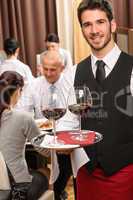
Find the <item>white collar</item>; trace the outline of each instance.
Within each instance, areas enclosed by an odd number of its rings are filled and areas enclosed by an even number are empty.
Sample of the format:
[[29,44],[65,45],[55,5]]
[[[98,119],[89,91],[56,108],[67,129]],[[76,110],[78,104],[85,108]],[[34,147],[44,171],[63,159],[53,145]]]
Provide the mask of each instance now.
[[4,61],[8,62],[18,60],[17,57],[13,56],[15,57],[9,58],[8,58]]
[[[121,52],[121,51],[116,44],[115,45],[109,53],[104,57],[102,59],[105,63],[106,65],[109,69],[111,71],[116,63]],[[96,69],[96,65],[95,65],[97,60],[99,60],[97,57],[92,54],[91,55],[91,62],[92,66],[94,69],[95,71]]]
[[57,88],[59,88],[61,86],[61,82],[63,78],[63,75],[62,72],[58,80],[53,84],[49,83],[46,79],[44,75],[43,77],[44,81],[45,81],[48,88],[52,85],[53,85]]

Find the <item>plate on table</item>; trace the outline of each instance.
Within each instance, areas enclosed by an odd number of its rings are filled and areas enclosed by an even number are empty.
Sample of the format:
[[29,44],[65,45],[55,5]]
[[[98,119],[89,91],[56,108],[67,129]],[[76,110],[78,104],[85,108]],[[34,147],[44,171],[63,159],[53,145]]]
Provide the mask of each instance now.
[[43,119],[36,119],[35,121],[38,127],[41,131],[50,131],[54,128],[53,127],[52,121]]

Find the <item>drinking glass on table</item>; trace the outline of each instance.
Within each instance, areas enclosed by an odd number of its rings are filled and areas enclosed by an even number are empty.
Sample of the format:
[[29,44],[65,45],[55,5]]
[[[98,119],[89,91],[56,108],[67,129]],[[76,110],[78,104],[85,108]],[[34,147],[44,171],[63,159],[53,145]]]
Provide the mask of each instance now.
[[63,141],[57,139],[56,132],[56,120],[58,120],[65,115],[66,111],[66,101],[64,96],[62,92],[59,90],[53,85],[51,85],[48,90],[46,94],[42,99],[41,104],[41,111],[44,117],[48,119],[53,121],[53,127],[54,141],[52,145],[57,146],[64,143],[63,142]]
[[92,98],[90,90],[87,86],[76,86],[78,87],[74,87],[70,88],[70,91],[68,97],[68,108],[71,113],[78,115],[79,119],[79,127],[78,134],[73,135],[72,138],[80,141],[85,140],[86,136],[85,135],[81,129],[81,116],[87,113],[88,111],[92,106]]

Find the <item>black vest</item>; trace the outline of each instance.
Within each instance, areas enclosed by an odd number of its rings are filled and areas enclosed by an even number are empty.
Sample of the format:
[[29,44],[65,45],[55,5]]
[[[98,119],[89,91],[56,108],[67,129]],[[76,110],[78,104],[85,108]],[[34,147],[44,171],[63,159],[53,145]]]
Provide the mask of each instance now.
[[86,164],[88,171],[91,172],[97,165],[101,167],[107,175],[111,175],[119,170],[123,167],[133,162],[133,99],[131,95],[130,87],[130,83],[131,75],[133,67],[133,57],[126,54],[127,53],[122,52],[116,64],[110,74],[106,78],[103,82],[101,86],[99,86],[94,77],[92,70],[90,56],[78,64],[75,76],[75,86],[80,85],[85,85],[89,87],[91,91],[93,99],[93,107],[82,119],[82,129],[86,129],[93,130],[99,132],[103,135],[103,140],[95,145],[86,147],[85,150],[90,158],[92,160]]

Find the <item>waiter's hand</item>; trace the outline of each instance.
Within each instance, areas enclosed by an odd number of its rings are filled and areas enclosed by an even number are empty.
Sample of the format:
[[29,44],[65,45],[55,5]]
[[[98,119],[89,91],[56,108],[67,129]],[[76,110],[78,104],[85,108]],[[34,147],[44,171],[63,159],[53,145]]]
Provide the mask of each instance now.
[[63,154],[68,155],[72,153],[73,149],[63,149],[65,150],[61,149],[59,149],[55,151],[59,154]]

